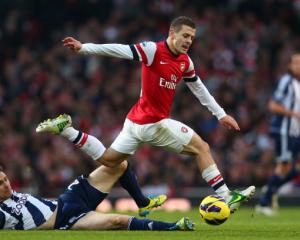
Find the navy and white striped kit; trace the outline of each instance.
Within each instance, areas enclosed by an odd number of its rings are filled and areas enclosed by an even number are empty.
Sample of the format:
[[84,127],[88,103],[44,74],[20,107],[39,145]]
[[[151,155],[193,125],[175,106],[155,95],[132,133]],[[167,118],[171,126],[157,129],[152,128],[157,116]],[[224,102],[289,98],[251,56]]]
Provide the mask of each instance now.
[[10,198],[0,203],[0,229],[9,229],[26,230],[35,228],[43,223],[51,217],[57,206],[57,202],[41,198],[35,197],[29,194],[18,193],[14,191]]
[[[300,112],[300,81],[296,80],[293,76],[289,74],[285,74],[279,81],[276,89],[273,94],[273,100],[280,103],[286,108],[296,112]],[[287,135],[293,137],[300,137],[300,123],[296,118],[292,117],[274,114],[271,120],[271,133],[277,133],[283,135]]]
[[[270,125],[270,131],[275,141],[276,157],[277,162],[288,161],[292,161],[298,153],[300,149],[299,147],[300,137],[300,124],[298,119],[294,117],[281,115],[282,114],[273,114]],[[286,108],[294,112],[300,112],[300,81],[296,79],[290,74],[286,74],[281,77],[275,90],[273,94],[272,99],[282,105]]]

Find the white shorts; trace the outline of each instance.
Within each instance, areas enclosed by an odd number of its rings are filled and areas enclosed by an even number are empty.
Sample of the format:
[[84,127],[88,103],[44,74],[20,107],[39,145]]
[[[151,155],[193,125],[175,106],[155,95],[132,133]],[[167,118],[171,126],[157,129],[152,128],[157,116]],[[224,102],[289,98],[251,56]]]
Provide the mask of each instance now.
[[125,120],[124,125],[122,130],[111,146],[111,148],[119,152],[129,154],[133,154],[139,147],[143,143],[147,143],[153,146],[157,146],[178,153],[182,152],[184,146],[185,146],[190,142],[194,132],[191,128],[184,124],[178,121],[171,119],[167,118],[155,123],[147,124],[140,125],[133,122],[128,119]]

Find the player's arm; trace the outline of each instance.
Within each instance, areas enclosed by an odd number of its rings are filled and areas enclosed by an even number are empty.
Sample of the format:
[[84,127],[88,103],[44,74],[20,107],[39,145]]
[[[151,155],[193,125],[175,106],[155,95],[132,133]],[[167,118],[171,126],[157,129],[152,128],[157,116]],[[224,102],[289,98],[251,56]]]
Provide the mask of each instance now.
[[5,224],[5,218],[6,220],[5,215],[4,213],[0,211],[0,229],[3,229]]
[[268,108],[270,112],[277,114],[286,116],[291,117],[295,117],[300,120],[300,112],[296,112],[289,109],[285,107],[285,106],[278,102],[272,99],[271,99],[268,104]]
[[183,76],[183,79],[186,83],[189,88],[192,92],[198,99],[203,106],[207,107],[210,112],[218,119],[221,124],[229,128],[230,129],[240,130],[239,126],[235,119],[228,115],[226,113],[222,107],[217,103],[215,99],[209,92],[201,80],[199,76],[195,75],[195,72],[193,64],[191,60],[190,61],[190,65],[186,72]]
[[288,116],[292,117],[294,113],[293,111],[286,108],[280,103],[276,102],[276,101],[271,99],[268,104],[268,108],[270,111],[271,112],[277,114]]
[[209,92],[201,80],[198,76],[193,77],[193,81],[189,81],[185,80],[188,87],[199,100],[202,105],[206,106],[211,113],[215,116],[216,116],[220,123],[230,129],[240,130],[239,126],[235,119],[229,115],[227,115],[223,108],[218,104],[214,98]]
[[270,112],[281,115],[291,117],[295,117],[300,120],[300,112],[296,112],[289,109],[284,106],[285,93],[288,91],[288,88],[290,84],[290,77],[287,75],[286,75],[282,77],[278,83],[274,92],[271,99],[269,100],[268,104],[268,108]]
[[63,45],[80,54],[87,55],[94,55],[114,57],[132,60],[139,61],[143,61],[145,64],[150,65],[152,64],[156,50],[156,44],[153,42],[147,42],[136,44],[127,45],[125,44],[114,44],[116,43],[108,44],[99,44],[87,43],[83,44],[79,41],[71,37],[68,37],[63,40]]

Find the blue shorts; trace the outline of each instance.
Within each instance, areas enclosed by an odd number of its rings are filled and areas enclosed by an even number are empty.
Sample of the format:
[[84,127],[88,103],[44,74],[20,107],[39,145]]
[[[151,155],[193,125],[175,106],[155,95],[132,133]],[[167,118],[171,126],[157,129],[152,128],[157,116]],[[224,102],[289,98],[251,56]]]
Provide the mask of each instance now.
[[92,186],[90,184],[84,176],[79,176],[74,182],[70,184],[65,192],[59,196],[58,201],[57,210],[57,214],[55,222],[54,229],[70,229],[78,220],[86,215],[89,211],[94,211],[97,207],[106,197],[108,193],[103,193],[98,190]]
[[298,158],[297,157],[300,152],[300,138],[298,137],[290,137],[286,135],[274,133],[271,135],[275,142],[276,160],[278,162],[289,162],[294,161]]

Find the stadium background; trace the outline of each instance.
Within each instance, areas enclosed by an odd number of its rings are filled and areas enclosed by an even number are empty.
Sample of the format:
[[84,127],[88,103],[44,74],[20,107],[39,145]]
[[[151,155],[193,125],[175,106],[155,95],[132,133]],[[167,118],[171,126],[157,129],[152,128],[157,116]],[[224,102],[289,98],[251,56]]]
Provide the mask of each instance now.
[[[128,110],[138,98],[140,91],[140,64],[124,60],[100,57],[84,57],[76,55],[62,47],[61,40],[66,36],[75,36],[83,42],[108,43],[106,42],[134,43],[146,40],[162,41],[166,37],[170,20],[176,16],[187,15],[194,19],[197,25],[197,37],[189,53],[195,64],[196,70],[214,96],[227,112],[236,117],[242,129],[240,133],[229,131],[219,126],[215,118],[206,110],[183,84],[177,91],[171,117],[186,123],[199,133],[210,145],[214,156],[229,186],[238,187],[254,184],[259,187],[265,183],[272,170],[273,145],[268,135],[268,125],[269,115],[266,105],[277,78],[285,71],[289,53],[300,47],[300,0],[226,0],[222,1],[146,0],[93,0],[85,1],[73,0],[57,1],[11,0],[1,2],[0,19],[0,162],[5,165],[13,187],[20,191],[27,191],[47,197],[56,197],[78,174],[87,173],[95,167],[94,162],[61,137],[35,134],[35,128],[41,120],[65,112],[71,114],[75,126],[96,136],[109,146],[120,130]],[[146,192],[167,192],[171,197],[196,195],[199,199],[200,192],[193,187],[207,187],[202,179],[195,162],[191,158],[169,153],[145,145],[130,160],[140,182]],[[117,196],[119,192],[118,188],[112,192]]]

